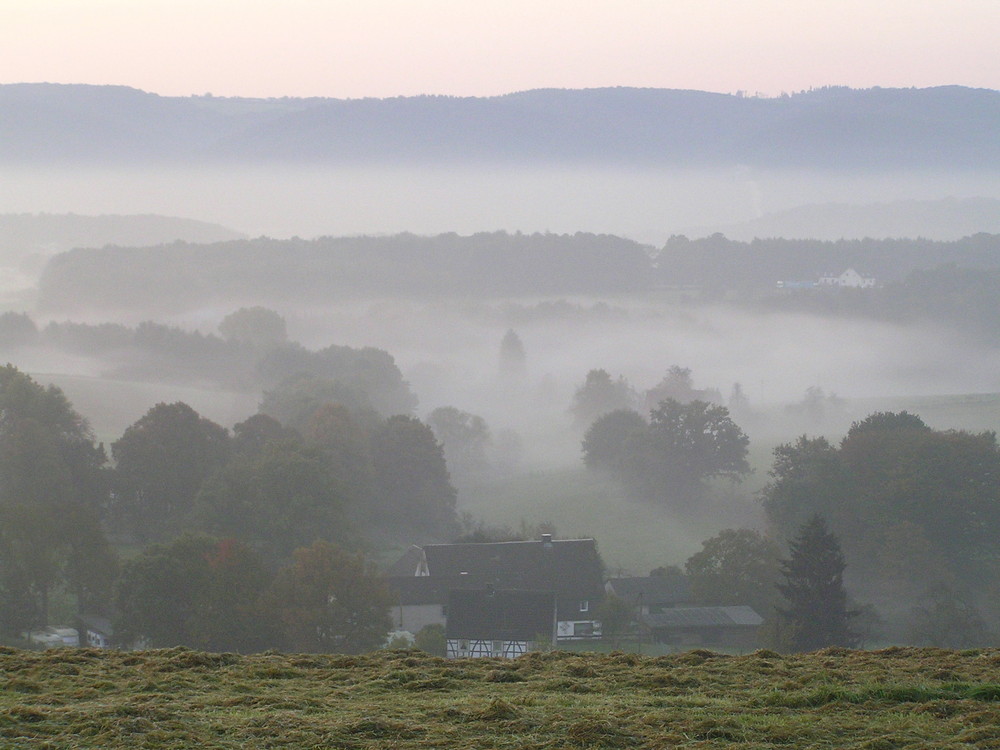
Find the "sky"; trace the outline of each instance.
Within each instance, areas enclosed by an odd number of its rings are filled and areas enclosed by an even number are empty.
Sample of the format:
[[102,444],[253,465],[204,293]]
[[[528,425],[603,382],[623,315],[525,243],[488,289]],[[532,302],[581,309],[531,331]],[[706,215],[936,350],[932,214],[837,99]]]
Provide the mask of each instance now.
[[383,97],[424,94],[483,96],[544,87],[575,88],[622,86],[677,88],[773,95],[827,85],[922,87],[953,84],[1000,90],[1000,0],[0,0],[0,83],[46,82],[126,85],[163,95]]

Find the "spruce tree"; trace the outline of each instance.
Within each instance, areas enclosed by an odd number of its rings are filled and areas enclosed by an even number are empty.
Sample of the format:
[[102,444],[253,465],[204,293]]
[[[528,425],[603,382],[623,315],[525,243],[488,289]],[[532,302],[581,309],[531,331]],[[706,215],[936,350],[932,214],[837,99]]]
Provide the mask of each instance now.
[[854,647],[860,640],[850,624],[858,613],[848,608],[846,591],[843,584],[843,572],[846,566],[837,537],[829,531],[822,517],[815,514],[800,530],[799,535],[791,542],[789,559],[781,561],[781,572],[785,580],[777,585],[788,606],[777,608],[790,646],[796,651],[810,651],[829,646]]

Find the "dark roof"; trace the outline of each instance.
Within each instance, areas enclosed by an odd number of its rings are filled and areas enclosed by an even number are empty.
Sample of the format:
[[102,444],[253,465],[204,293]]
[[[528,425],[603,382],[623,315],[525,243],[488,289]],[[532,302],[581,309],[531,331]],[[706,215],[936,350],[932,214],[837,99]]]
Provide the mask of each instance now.
[[755,627],[763,624],[763,618],[748,606],[725,606],[721,607],[681,607],[668,609],[661,613],[641,615],[642,622],[651,628],[728,627]]
[[493,583],[497,589],[518,589],[528,591],[554,591],[560,596],[572,596],[584,599],[600,599],[603,593],[603,568],[594,539],[547,540],[489,543],[444,544],[426,545],[423,549],[431,577],[455,577],[464,574]]
[[484,589],[490,581],[481,576],[444,576],[438,577],[409,575],[387,577],[386,581],[392,593],[394,605],[447,604],[450,590]]
[[524,591],[509,591],[485,589],[454,591],[449,594],[446,633],[447,638],[461,638],[491,640],[533,640],[540,635],[549,640],[554,632],[555,620],[555,596],[550,592]]
[[79,614],[77,620],[83,625],[84,629],[99,633],[108,636],[112,636],[114,631],[110,619],[104,616],[90,613]]
[[386,575],[390,577],[415,576],[419,565],[423,559],[423,552],[421,547],[413,545],[386,571]]
[[635,604],[643,604],[648,606],[677,604],[690,601],[690,586],[687,578],[676,576],[648,576],[642,577],[612,578],[608,583],[615,595]]

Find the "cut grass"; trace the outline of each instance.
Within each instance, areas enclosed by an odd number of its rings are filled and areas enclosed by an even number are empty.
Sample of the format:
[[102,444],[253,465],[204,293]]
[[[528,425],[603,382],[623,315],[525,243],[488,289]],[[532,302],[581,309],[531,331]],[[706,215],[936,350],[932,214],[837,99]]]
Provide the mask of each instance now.
[[894,648],[870,653],[833,649],[808,655],[785,656],[763,651],[746,656],[724,656],[703,651],[651,658],[628,654],[533,653],[514,661],[489,659],[448,661],[411,651],[381,652],[365,656],[264,654],[248,656],[208,654],[181,649],[132,653],[67,650],[40,653],[0,649],[0,746],[7,748],[471,748],[972,748],[1000,748],[1000,650],[956,651]]

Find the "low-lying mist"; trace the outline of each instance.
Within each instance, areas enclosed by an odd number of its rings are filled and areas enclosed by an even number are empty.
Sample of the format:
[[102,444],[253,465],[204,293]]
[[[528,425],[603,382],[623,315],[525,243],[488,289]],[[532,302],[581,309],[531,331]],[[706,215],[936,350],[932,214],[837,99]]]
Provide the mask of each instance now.
[[[643,299],[479,300],[429,302],[381,300],[336,304],[321,308],[279,310],[288,323],[290,337],[315,350],[329,345],[374,346],[390,352],[420,400],[417,412],[422,417],[438,406],[450,405],[484,417],[493,430],[512,429],[522,437],[525,466],[535,469],[580,465],[579,431],[573,432],[569,410],[574,393],[591,369],[605,369],[614,377],[623,376],[640,394],[656,385],[673,365],[690,368],[697,388],[717,389],[726,400],[738,382],[750,404],[743,418],[750,438],[770,444],[787,441],[802,433],[841,432],[879,403],[894,404],[933,396],[997,392],[1000,352],[974,345],[946,329],[925,325],[900,325],[857,319],[742,311],[726,306],[686,305],[652,296]],[[510,328],[522,339],[526,355],[526,376],[518,382],[500,379],[499,367],[500,341]],[[210,333],[226,311],[212,310],[172,322]],[[808,389],[821,389],[824,400],[808,409],[803,405]],[[992,425],[962,423],[935,426],[984,429]]]
[[[592,299],[406,301],[383,299],[277,310],[287,320],[289,337],[316,351],[332,344],[385,349],[392,355],[419,401],[415,414],[425,420],[435,408],[449,405],[484,418],[494,439],[495,472],[471,477],[452,467],[461,510],[494,525],[552,522],[562,535],[589,534],[599,537],[609,566],[638,573],[660,564],[678,564],[721,528],[764,525],[756,492],[767,482],[773,447],[807,433],[839,441],[851,423],[879,410],[910,410],[937,429],[995,429],[1000,423],[1000,411],[991,397],[970,395],[996,393],[1000,351],[971,344],[945,329],[926,325],[897,325],[856,319],[742,311],[730,307],[688,304],[669,296]],[[593,368],[624,377],[640,395],[657,384],[672,365],[689,368],[695,388],[718,391],[724,402],[738,382],[747,400],[732,416],[750,437],[750,462],[755,472],[739,486],[719,481],[693,512],[681,513],[632,499],[614,481],[583,469],[580,443],[587,425],[575,424],[570,410],[575,392]],[[262,394],[184,382],[124,381],[108,376],[113,364],[96,357],[66,355],[49,349],[28,347],[5,353],[20,367],[60,387],[106,443],[112,441],[157,402],[185,401],[205,416],[229,427],[254,413]],[[512,329],[523,343],[527,367],[522,377],[501,374],[500,341]],[[211,334],[233,309],[220,307],[160,322]]]
[[660,246],[673,233],[710,233],[724,226],[804,204],[836,202],[867,203],[906,199],[984,196],[998,198],[995,174],[952,171],[851,173],[763,170],[748,165],[710,169],[624,168],[577,166],[464,164],[427,167],[313,167],[267,164],[195,169],[161,165],[153,169],[8,167],[0,191],[0,213],[37,212],[71,212],[85,214],[161,214],[189,217],[217,223],[248,234],[276,237],[369,234],[457,232],[463,234],[487,230],[613,233]]

